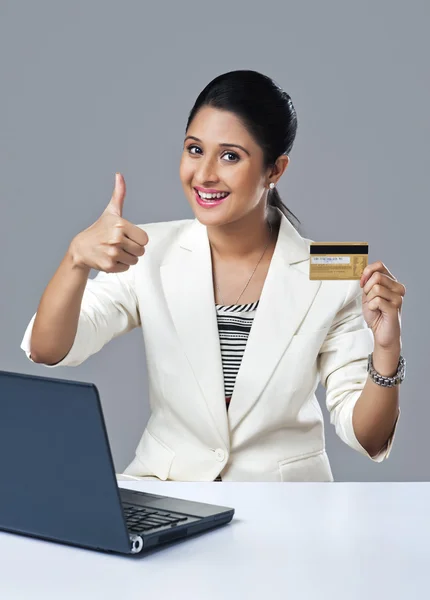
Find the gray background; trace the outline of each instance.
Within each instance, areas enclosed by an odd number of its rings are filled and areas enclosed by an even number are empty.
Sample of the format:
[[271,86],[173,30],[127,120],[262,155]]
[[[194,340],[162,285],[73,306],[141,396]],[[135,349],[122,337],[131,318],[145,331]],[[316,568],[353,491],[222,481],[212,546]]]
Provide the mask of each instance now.
[[[239,68],[251,68],[272,76],[292,97],[298,113],[299,129],[289,168],[279,186],[282,198],[303,223],[302,234],[317,240],[364,240],[370,242],[369,262],[381,259],[407,289],[403,312],[403,350],[408,362],[407,379],[401,388],[402,416],[390,460],[376,466],[337,439],[324,407],[328,453],[336,480],[428,480],[430,476],[428,429],[430,414],[428,391],[428,262],[424,247],[429,211],[429,146],[428,3],[392,1],[258,2],[133,2],[127,1],[21,2],[0,2],[1,120],[0,150],[1,186],[0,251],[1,310],[0,369],[95,382],[99,388],[117,470],[121,470],[131,459],[148,417],[143,341],[139,329],[115,340],[78,368],[47,369],[30,363],[19,346],[27,324],[73,236],[96,220],[111,197],[115,171],[122,171],[127,184],[124,218],[139,223],[192,217],[180,184],[178,170],[187,114],[201,89],[217,74]],[[324,388],[318,387],[318,398],[324,406]]]

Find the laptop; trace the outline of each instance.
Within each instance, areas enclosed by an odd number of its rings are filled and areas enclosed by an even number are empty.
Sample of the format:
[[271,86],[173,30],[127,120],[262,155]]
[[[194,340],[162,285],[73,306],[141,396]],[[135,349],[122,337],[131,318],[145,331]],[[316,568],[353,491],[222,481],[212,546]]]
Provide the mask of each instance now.
[[0,496],[0,530],[99,551],[129,555],[144,554],[146,550],[227,524],[232,520],[235,509],[120,488],[118,486],[98,391],[94,384],[4,371],[0,371],[0,475],[2,482]]

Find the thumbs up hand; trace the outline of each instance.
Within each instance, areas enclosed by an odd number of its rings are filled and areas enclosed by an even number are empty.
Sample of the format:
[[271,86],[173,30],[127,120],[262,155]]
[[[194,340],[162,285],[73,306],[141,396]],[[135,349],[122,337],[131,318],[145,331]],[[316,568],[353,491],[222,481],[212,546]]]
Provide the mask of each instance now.
[[117,273],[126,271],[138,262],[138,258],[144,254],[145,246],[148,242],[148,237],[145,231],[122,218],[123,209],[126,192],[125,180],[121,174],[117,172],[115,180],[115,187],[110,201],[103,213],[95,223],[78,234],[72,241],[70,245],[70,254],[76,267],[87,269],[91,268],[109,273]]

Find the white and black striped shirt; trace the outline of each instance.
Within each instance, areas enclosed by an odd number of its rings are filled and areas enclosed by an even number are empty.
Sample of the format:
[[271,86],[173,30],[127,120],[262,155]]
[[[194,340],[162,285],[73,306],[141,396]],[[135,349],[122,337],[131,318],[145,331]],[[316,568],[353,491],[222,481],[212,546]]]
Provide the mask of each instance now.
[[[226,410],[228,410],[236,379],[243,356],[248,338],[259,301],[250,304],[238,305],[228,305],[228,306],[216,304],[217,318],[222,362],[224,378],[224,383],[226,406]],[[219,474],[215,481],[223,481]]]
[[237,375],[243,356],[248,338],[259,301],[250,304],[225,306],[217,304],[216,309],[221,352],[223,370],[226,405],[227,411],[233,391]]

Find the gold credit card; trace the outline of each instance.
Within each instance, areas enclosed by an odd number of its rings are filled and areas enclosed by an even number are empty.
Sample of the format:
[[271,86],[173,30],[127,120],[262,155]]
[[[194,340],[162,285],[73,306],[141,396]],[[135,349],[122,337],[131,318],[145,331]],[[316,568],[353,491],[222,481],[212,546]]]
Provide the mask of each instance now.
[[310,280],[359,280],[365,268],[368,264],[368,242],[311,242],[310,247]]

